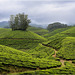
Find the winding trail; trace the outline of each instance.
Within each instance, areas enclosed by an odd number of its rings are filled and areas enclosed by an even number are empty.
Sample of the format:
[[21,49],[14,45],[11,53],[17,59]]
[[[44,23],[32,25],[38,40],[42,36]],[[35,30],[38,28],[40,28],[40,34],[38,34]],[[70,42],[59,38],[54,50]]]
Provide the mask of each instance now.
[[[72,63],[72,60],[67,60],[60,58],[60,62],[63,64],[60,66],[65,66],[64,62],[67,61],[69,62],[75,66],[75,64]],[[54,53],[53,57],[56,58],[57,49],[56,51],[54,48],[55,54]]]
[[56,54],[57,52],[54,48],[55,54],[54,53],[53,57],[56,58]]
[[[60,66],[65,66],[64,62],[67,60],[60,59],[60,62],[63,64]],[[51,57],[57,58],[56,57],[56,53],[58,52],[54,49],[55,54]]]
[[[71,62],[73,61],[71,60],[66,60],[62,58],[59,58],[61,63],[63,64],[60,66],[65,66],[64,62],[67,62],[65,61],[69,62],[75,66],[75,64]],[[50,46],[48,46],[44,44],[42,44],[42,45],[53,48],[55,53],[55,54],[51,56],[55,58],[56,58],[56,56],[57,50],[54,48]]]

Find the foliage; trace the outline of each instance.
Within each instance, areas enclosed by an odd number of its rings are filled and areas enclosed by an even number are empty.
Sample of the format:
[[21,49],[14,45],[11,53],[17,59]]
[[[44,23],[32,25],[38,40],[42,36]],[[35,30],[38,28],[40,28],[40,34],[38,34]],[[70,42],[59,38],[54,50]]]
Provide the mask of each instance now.
[[67,30],[62,32],[62,34],[63,34],[67,35],[71,37],[75,37],[75,27],[71,27],[71,28]]
[[2,28],[4,29],[0,29],[0,44],[4,45],[18,49],[20,49],[24,51],[27,49],[32,49],[38,45],[38,43],[40,43],[44,41],[48,41],[43,37],[38,35],[37,34],[30,31],[18,31],[20,30],[16,31],[11,31],[11,29],[6,29]]
[[44,46],[43,45],[39,43],[35,48],[30,50],[26,50],[25,52],[31,54],[33,57],[38,58],[42,58],[51,59],[55,59],[51,56],[54,54],[54,50],[51,48]]
[[[58,50],[57,54],[56,55],[57,55],[57,57],[64,58],[64,59],[75,60],[75,37],[74,36],[75,36],[74,34],[75,34],[75,27],[71,27],[71,28],[65,31],[62,32],[60,33],[58,33],[50,37],[48,42],[45,43],[43,43],[46,44],[46,45],[55,48],[56,50]],[[67,34],[67,33],[69,33]],[[68,35],[68,34],[70,34]]]
[[45,38],[40,36],[33,32],[29,31],[19,31],[21,30],[16,31],[12,31],[9,29],[1,29],[0,32],[0,38],[10,39],[14,38],[18,39],[16,38],[25,39],[32,39],[36,40],[34,39],[43,40],[47,40]]
[[27,39],[0,39],[0,44],[4,45],[17,49],[24,51],[26,50],[35,48],[38,44],[38,43],[43,42],[41,40],[37,40]]
[[10,21],[10,26],[12,29],[13,30],[26,30],[28,26],[28,25],[30,22],[29,18],[28,20],[28,15],[23,14],[25,13],[21,14],[20,13],[15,16],[13,15],[10,16],[10,20],[9,23]]
[[70,28],[68,27],[66,28],[60,28],[48,33],[43,35],[43,37],[48,38],[49,38],[54,35],[58,33],[60,33]]
[[[22,73],[14,73],[14,75],[45,75],[49,74],[47,75],[53,74],[57,75],[59,74],[63,75],[62,74],[66,75],[67,74],[75,74],[75,68],[74,64],[72,64],[75,63],[75,34],[74,36],[75,31],[75,27],[70,27],[68,28],[63,28],[55,30],[51,32],[50,31],[50,35],[45,35],[48,36],[48,41],[44,38],[32,32],[31,31],[32,31],[36,32],[35,31],[39,32],[42,30],[35,30],[35,28],[30,29],[32,30],[30,31],[24,31],[26,32],[22,31],[11,31],[11,29],[0,29],[0,44],[3,44],[7,46],[0,45],[0,73],[7,73],[12,71],[10,70],[15,71],[15,70]],[[59,60],[62,58],[66,59],[67,63],[66,61],[64,64],[64,66],[61,66],[61,62]],[[53,58],[54,51],[55,48],[57,50],[56,55],[55,59],[54,56]],[[71,63],[67,60],[71,60],[73,63]],[[18,49],[22,50],[23,51],[15,50]],[[15,69],[15,67],[18,67],[18,69]],[[18,70],[22,69],[21,70],[21,71]],[[9,46],[11,47],[6,47]],[[12,47],[14,48],[9,48]],[[15,48],[17,49],[12,49]],[[12,68],[13,65],[13,70]],[[12,73],[11,75],[13,75]],[[47,47],[48,46],[50,47]]]
[[28,30],[31,31],[39,35],[43,35],[49,32],[48,30],[42,28],[32,27],[28,27],[27,31]]
[[[65,62],[65,66],[60,68],[60,67],[59,68],[46,69],[46,70],[38,70],[38,71],[28,71],[28,72],[21,72],[21,73],[16,74],[16,75],[25,75],[26,73],[27,75],[69,75],[70,74],[70,75],[74,75],[75,74],[75,66],[68,62]],[[15,75],[15,74],[14,75]]]
[[[37,58],[33,58],[32,56],[27,53],[14,49],[9,47],[0,45],[0,68],[2,67],[6,67],[5,66],[8,65],[20,67],[29,68],[34,69],[41,68],[39,69],[47,68],[56,67],[61,65],[62,64],[58,61],[45,59],[46,58],[41,59]],[[6,69],[8,68],[4,68]],[[9,70],[10,72],[10,69]]]
[[67,24],[62,24],[58,22],[54,22],[56,23],[49,24],[47,28],[49,31],[52,31],[59,28],[63,28],[67,27]]
[[60,57],[67,59],[75,59],[75,38],[73,37],[66,37],[62,42],[62,46],[59,51],[58,50],[57,56]]
[[49,38],[48,40],[50,40],[46,42],[42,42],[48,46],[52,47],[56,49],[59,49],[61,47],[62,41],[66,36],[64,34],[58,33],[50,37]]

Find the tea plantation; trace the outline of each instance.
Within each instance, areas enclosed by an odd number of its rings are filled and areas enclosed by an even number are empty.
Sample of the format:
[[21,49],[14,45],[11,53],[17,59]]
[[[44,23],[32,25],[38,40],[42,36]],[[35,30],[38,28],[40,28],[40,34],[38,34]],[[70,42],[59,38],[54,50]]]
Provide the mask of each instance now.
[[33,27],[29,27],[27,30],[34,32],[39,35],[43,36],[45,34],[49,33],[49,31],[45,29],[41,28]]
[[8,46],[13,48],[25,50],[26,49],[31,49],[37,46],[39,42],[40,43],[44,41],[47,41],[45,38],[40,36],[33,32],[29,31],[18,31],[20,30],[16,31],[12,31],[11,29],[1,29],[0,32],[0,44]]
[[58,33],[60,33],[70,28],[71,27],[66,27],[68,28],[63,28],[57,29],[51,32],[44,34],[43,37],[48,38]]
[[42,45],[42,44],[39,43],[34,49],[24,51],[32,55],[33,57],[38,58],[42,58],[51,59],[55,59],[51,56],[54,54],[54,49],[52,48],[47,47]]
[[75,34],[74,36],[75,32],[75,27],[73,27],[69,29],[60,33],[58,33],[54,35],[49,38],[50,41],[43,43],[46,45],[56,49],[57,51],[56,56],[60,58],[62,58],[68,60],[72,60],[73,63],[75,63],[75,36],[74,38]]
[[[44,59],[46,58],[39,59],[41,58],[33,58],[30,54],[17,50],[6,46],[0,45],[0,72],[1,72],[5,71],[6,73],[11,72],[11,68],[13,72],[16,66],[18,69],[21,68],[25,68],[35,70],[38,68],[41,69],[51,68],[54,67],[61,66],[61,63],[59,61]],[[13,70],[12,68],[13,65]]]
[[[65,62],[65,66],[60,68],[55,68],[43,70],[33,71],[23,72],[17,73],[15,73],[13,74],[15,75],[74,75],[75,73],[75,66],[68,62]],[[14,75],[10,74],[8,75]]]
[[49,74],[56,75],[70,75],[68,74],[74,75],[75,73],[75,27],[70,27],[58,29],[55,30],[50,32],[48,30],[39,28],[32,27],[28,27],[30,28],[26,31],[21,31],[19,30],[13,31],[10,29],[8,29],[0,28],[0,74],[3,75],[51,75]]

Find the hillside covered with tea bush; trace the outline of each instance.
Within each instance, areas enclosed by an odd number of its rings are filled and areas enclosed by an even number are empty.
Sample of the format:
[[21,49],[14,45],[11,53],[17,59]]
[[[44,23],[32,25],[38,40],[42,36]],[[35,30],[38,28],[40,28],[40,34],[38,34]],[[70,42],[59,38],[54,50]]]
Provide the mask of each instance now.
[[75,27],[60,28],[52,31],[51,32],[45,29],[38,28],[32,27],[28,27],[30,28],[26,31],[22,31],[18,30],[13,31],[10,29],[0,28],[0,74],[15,75],[42,75],[46,74],[44,75],[57,74],[75,74]]

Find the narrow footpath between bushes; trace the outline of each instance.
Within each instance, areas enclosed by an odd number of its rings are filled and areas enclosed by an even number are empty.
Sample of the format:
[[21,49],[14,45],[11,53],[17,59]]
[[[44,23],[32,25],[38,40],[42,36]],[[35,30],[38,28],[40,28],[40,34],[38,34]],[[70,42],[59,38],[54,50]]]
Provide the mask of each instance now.
[[[61,63],[63,64],[60,66],[65,66],[64,62],[67,62],[65,61],[69,62],[75,66],[75,64],[72,63],[72,60],[66,60],[62,58],[59,58]],[[55,58],[56,58],[56,56],[57,50],[51,46],[48,46],[44,44],[41,45],[43,45],[54,49],[54,53],[55,51],[54,55],[51,56]]]
[[[60,66],[65,66],[64,62],[67,61],[71,63],[72,64],[73,64],[71,60],[67,60],[60,58],[60,62],[63,64]],[[54,53],[53,57],[56,58],[56,54],[57,52],[54,48],[55,54]]]

